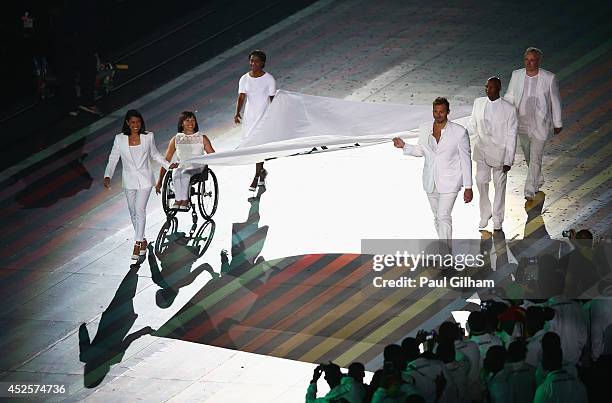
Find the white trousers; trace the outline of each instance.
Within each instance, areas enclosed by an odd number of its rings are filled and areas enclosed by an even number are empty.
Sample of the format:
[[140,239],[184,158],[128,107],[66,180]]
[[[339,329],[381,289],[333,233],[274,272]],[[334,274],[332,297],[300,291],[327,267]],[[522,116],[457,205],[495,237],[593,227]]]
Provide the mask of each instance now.
[[144,189],[124,189],[126,197],[131,220],[135,231],[135,241],[139,242],[143,241],[146,223],[146,208],[152,188],[146,188]]
[[177,168],[172,171],[172,179],[174,186],[175,199],[181,201],[188,200],[189,196],[189,183],[192,175],[202,172],[202,168]]
[[434,187],[434,193],[426,193],[434,216],[434,223],[439,239],[444,239],[448,240],[452,239],[452,219],[451,214],[458,192],[448,193],[438,193]]
[[544,183],[544,179],[541,172],[544,147],[546,140],[541,140],[524,133],[519,133],[520,142],[528,167],[528,173],[525,184],[524,191],[525,197],[533,198],[540,188]]
[[[494,229],[501,229],[504,217],[505,205],[505,200],[507,177],[507,173],[503,172],[502,167],[492,167],[485,163],[478,161],[476,165],[476,183],[479,193],[480,221],[479,228],[486,228],[489,218],[493,218]],[[489,183],[493,178],[494,192],[494,200],[492,207],[489,197]]]

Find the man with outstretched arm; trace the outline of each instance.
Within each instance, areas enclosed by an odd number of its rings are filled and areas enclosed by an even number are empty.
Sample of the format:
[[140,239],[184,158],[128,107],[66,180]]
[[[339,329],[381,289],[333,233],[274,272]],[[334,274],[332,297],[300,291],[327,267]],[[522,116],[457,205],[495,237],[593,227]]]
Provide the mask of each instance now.
[[407,144],[400,138],[393,138],[394,147],[403,149],[405,155],[409,155],[425,158],[423,170],[423,186],[428,198],[434,217],[434,223],[439,239],[452,240],[452,219],[451,214],[458,192],[464,186],[464,203],[470,203],[473,197],[472,184],[471,156],[469,137],[464,127],[448,120],[450,109],[448,99],[439,97],[433,101],[433,122],[425,123],[419,127],[419,139],[416,145]]

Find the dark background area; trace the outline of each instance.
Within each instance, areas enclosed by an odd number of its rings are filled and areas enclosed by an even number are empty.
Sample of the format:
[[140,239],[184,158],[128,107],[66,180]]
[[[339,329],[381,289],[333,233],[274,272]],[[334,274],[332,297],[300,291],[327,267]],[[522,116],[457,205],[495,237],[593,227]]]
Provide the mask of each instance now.
[[[80,39],[99,54],[101,61],[128,65],[128,70],[117,71],[112,91],[95,101],[103,112],[108,113],[142,96],[314,2],[310,0],[290,0],[263,2],[249,2],[233,0],[188,0],[173,2],[134,0],[37,0],[21,1],[11,0],[3,3],[3,11],[0,18],[0,50],[1,64],[0,131],[3,141],[1,169],[8,167],[56,142],[99,118],[82,111],[76,116],[69,116],[70,110],[60,102],[57,93],[57,81],[65,52],[65,32],[75,29],[86,34],[86,39]],[[47,61],[47,79],[50,96],[43,100],[37,88],[34,59],[43,56]],[[25,27],[22,18],[26,12],[33,21],[33,28]]]

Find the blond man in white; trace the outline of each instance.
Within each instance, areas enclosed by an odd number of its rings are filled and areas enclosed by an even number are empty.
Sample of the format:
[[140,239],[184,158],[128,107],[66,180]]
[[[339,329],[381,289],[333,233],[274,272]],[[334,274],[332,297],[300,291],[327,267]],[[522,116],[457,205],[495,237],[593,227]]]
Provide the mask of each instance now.
[[546,70],[540,68],[542,56],[541,50],[530,46],[524,53],[524,68],[513,71],[509,86],[504,98],[515,106],[517,110],[519,139],[529,168],[524,190],[525,199],[531,201],[544,183],[541,171],[544,146],[547,140],[554,134],[560,133],[562,129],[561,102],[557,80],[554,74]]
[[472,184],[471,153],[468,133],[464,127],[448,120],[450,108],[447,98],[438,97],[433,102],[433,122],[428,122],[419,126],[419,139],[416,145],[407,144],[400,138],[393,138],[394,147],[403,149],[404,154],[419,157],[424,157],[423,178],[423,187],[427,195],[434,217],[434,223],[439,239],[446,240],[452,239],[452,210],[459,191],[464,188],[463,198],[465,203],[470,203],[473,197]]

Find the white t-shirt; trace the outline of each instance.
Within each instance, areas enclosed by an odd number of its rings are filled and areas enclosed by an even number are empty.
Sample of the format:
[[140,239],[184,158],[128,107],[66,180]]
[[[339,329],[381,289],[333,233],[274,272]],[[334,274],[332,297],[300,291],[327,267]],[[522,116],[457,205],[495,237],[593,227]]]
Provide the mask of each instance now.
[[246,138],[250,130],[264,113],[270,103],[270,97],[275,95],[276,91],[276,85],[275,80],[271,74],[266,72],[260,77],[251,77],[249,73],[244,74],[240,79],[238,93],[242,93],[246,94],[246,103],[244,107],[244,112],[241,123],[242,125],[242,137]]
[[518,130],[520,133],[529,134],[535,127],[536,115],[537,95],[538,75],[531,77],[525,74],[523,94],[519,105],[518,116]]
[[533,403],[587,403],[587,394],[584,384],[572,375],[562,370],[558,370],[549,373],[544,381],[537,389]]

